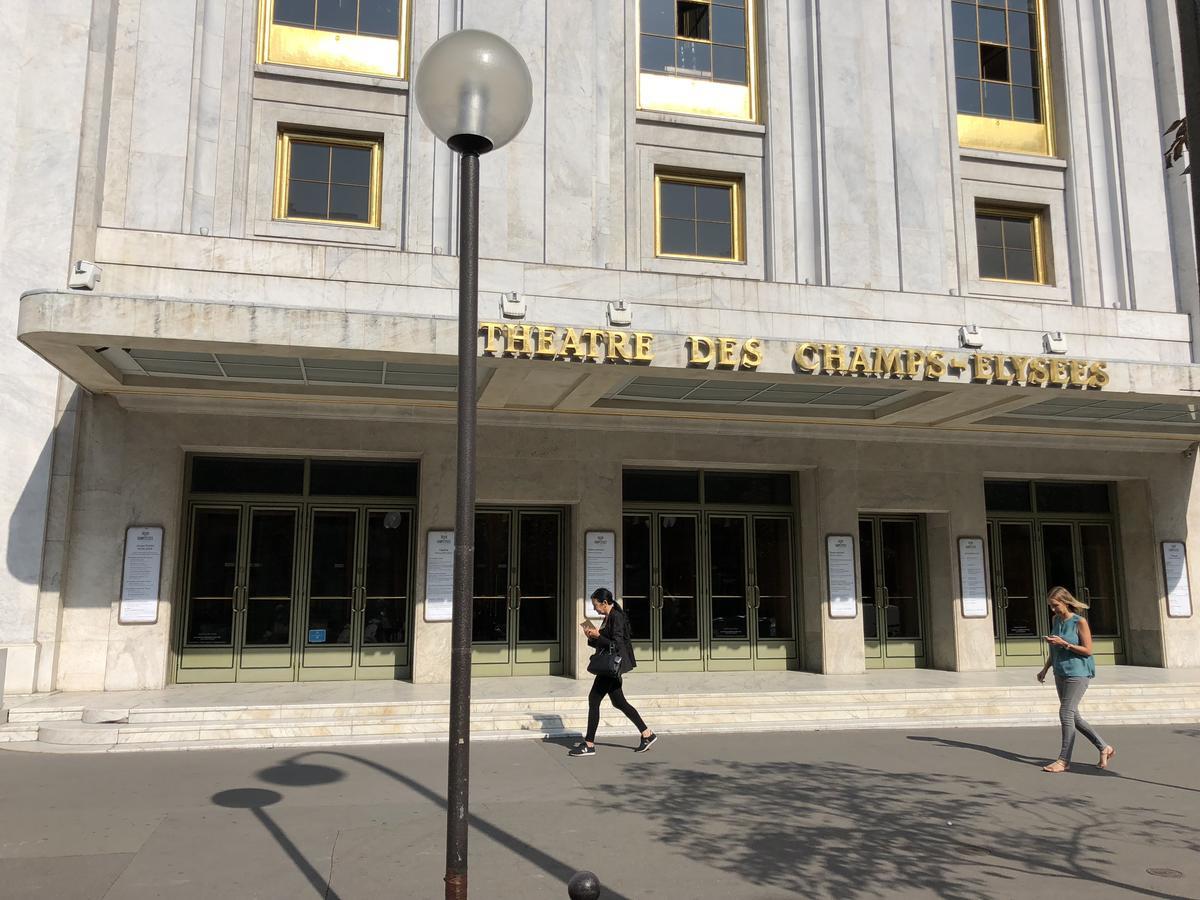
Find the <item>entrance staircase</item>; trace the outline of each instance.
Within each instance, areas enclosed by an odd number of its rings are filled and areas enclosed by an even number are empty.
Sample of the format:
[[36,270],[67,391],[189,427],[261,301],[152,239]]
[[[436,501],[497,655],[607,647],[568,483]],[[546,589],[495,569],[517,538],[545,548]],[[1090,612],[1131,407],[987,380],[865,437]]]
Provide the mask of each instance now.
[[[317,685],[187,686],[152,692],[38,695],[10,700],[8,724],[0,726],[0,748],[71,752],[286,747],[444,741],[447,735],[449,703],[447,685],[378,684]],[[1055,726],[1058,702],[1052,685],[1037,685],[1031,669],[969,674],[925,671],[875,672],[860,676],[822,676],[800,673],[633,675],[627,681],[627,694],[656,732],[662,734],[867,729],[921,730],[960,727]],[[586,726],[586,683],[556,677],[476,681],[472,707],[472,735],[475,740],[541,739],[580,735]],[[1104,668],[1082,703],[1087,719],[1098,724],[1200,724],[1200,671],[1122,668]],[[605,703],[601,729],[609,734],[635,734],[628,721]]]

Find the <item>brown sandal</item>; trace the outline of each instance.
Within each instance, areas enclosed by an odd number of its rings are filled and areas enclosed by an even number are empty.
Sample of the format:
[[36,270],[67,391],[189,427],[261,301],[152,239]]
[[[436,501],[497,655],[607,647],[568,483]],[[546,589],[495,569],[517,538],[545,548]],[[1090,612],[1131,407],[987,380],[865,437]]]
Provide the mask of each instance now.
[[1069,768],[1069,764],[1060,759],[1042,767],[1042,771],[1049,773],[1056,774],[1066,772]]

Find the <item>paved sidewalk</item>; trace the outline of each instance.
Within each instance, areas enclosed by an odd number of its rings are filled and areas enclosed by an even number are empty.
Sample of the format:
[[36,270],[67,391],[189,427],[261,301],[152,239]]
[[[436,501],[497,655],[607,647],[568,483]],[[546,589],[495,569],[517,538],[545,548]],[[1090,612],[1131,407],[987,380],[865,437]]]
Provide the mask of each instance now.
[[[484,743],[473,748],[471,878],[472,898],[565,900],[565,880],[579,867],[598,872],[611,900],[773,900],[786,897],[1200,897],[1200,727],[1108,728],[1119,751],[1111,774],[1093,768],[1093,750],[1080,741],[1075,771],[1048,776],[1037,769],[1058,742],[1053,729],[728,735],[665,738],[645,756],[631,754],[628,740],[604,740],[594,759],[571,760],[562,746],[538,742]],[[272,750],[62,756],[0,750],[0,897],[65,899],[242,898],[441,898],[443,869],[445,746],[360,747],[348,752]]]

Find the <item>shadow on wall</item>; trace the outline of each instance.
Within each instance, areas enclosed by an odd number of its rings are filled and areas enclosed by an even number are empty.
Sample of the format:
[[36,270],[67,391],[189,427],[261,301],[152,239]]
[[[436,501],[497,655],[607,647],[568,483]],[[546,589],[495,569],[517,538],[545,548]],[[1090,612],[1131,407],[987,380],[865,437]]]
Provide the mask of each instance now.
[[9,518],[5,554],[7,572],[22,584],[38,584],[41,576],[43,543],[49,494],[50,470],[54,436],[53,432],[47,439],[32,470],[27,477]]
[[1098,810],[1085,797],[1068,804],[1047,804],[1044,798],[1024,796],[998,782],[938,773],[895,773],[852,764],[781,762],[747,763],[716,760],[685,769],[662,766],[643,767],[636,778],[594,788],[608,803],[601,810],[641,816],[655,824],[655,844],[732,874],[761,889],[791,892],[799,896],[849,898],[877,896],[881,883],[894,890],[967,900],[989,895],[1011,878],[1041,877],[1049,891],[1111,889],[1152,898],[1176,896],[1121,881],[1114,865],[1114,849],[1138,843],[1194,852],[1191,825],[1184,816],[1136,808]]

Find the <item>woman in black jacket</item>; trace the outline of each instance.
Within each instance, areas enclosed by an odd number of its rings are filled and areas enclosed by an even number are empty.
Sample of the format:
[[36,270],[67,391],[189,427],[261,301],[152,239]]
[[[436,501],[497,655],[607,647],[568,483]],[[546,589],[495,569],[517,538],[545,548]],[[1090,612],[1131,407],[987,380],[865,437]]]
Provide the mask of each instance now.
[[600,588],[593,593],[591,600],[594,610],[605,618],[599,629],[589,623],[584,628],[590,646],[600,649],[613,648],[621,657],[618,676],[596,675],[589,697],[588,729],[584,742],[571,751],[570,755],[577,757],[593,756],[596,752],[594,742],[599,721],[600,703],[605,696],[609,696],[614,707],[623,712],[640,731],[641,741],[635,752],[646,752],[656,741],[658,736],[647,727],[637,711],[624,697],[621,676],[636,666],[631,643],[631,630],[628,618],[622,609],[616,605],[611,590]]

